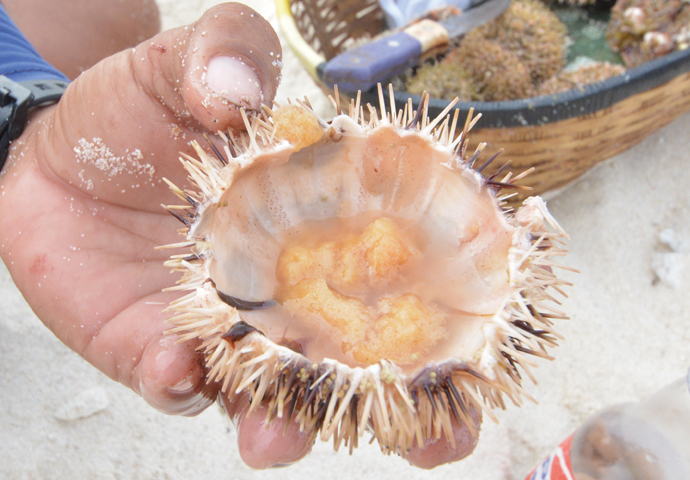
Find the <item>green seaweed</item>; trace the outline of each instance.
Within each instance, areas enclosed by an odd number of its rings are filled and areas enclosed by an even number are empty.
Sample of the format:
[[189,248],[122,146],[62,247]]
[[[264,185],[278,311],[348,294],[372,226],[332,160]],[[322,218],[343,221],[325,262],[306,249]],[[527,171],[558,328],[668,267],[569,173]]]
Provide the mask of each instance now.
[[567,29],[569,38],[571,42],[567,50],[567,65],[571,64],[580,58],[585,57],[600,62],[608,62],[614,64],[624,64],[621,56],[611,48],[606,38],[606,31],[610,16],[610,10],[606,8],[583,8],[566,5],[552,5],[552,9]]

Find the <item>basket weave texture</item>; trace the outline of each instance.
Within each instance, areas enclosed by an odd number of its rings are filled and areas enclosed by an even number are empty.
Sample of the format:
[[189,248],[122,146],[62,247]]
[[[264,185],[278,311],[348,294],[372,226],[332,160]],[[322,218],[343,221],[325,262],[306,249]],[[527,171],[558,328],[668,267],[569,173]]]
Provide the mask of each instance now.
[[518,172],[534,166],[536,171],[524,179],[523,183],[534,188],[529,194],[539,194],[565,186],[597,164],[627,150],[690,109],[690,72],[676,77],[665,84],[630,97],[609,107],[590,114],[542,125],[521,127],[480,129],[473,130],[469,141],[486,141],[488,153],[501,147],[505,149],[505,157],[511,159],[513,169]]
[[317,52],[321,54],[328,60],[342,52],[348,42],[369,35],[374,36],[385,29],[385,17],[376,0],[292,0],[290,4],[290,10],[298,30],[308,44]]
[[[595,112],[543,124],[497,128],[483,128],[481,119],[470,135],[471,147],[481,142],[487,142],[486,152],[491,154],[501,148],[505,150],[503,161],[510,159],[512,168],[517,173],[533,167],[537,170],[520,181],[524,185],[532,187],[532,191],[522,192],[514,200],[519,201],[527,196],[544,193],[565,186],[599,163],[630,148],[680,115],[690,110],[690,72],[684,71],[665,83],[635,94]],[[384,15],[376,0],[290,0],[290,11],[300,35],[313,50],[328,60],[340,53],[351,43],[364,36],[375,36],[386,28]],[[473,106],[478,114],[490,103],[476,102]],[[333,92],[316,76],[317,84],[327,93]],[[315,72],[315,65],[304,66]],[[497,168],[502,162],[494,162]]]

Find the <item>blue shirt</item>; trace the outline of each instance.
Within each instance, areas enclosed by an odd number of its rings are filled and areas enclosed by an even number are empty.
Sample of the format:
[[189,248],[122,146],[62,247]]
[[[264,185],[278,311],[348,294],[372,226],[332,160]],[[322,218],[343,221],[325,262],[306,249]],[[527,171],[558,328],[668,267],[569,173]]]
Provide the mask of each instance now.
[[0,5],[0,75],[4,75],[16,82],[41,79],[49,79],[69,81],[67,77],[43,59],[10,18],[2,5]]

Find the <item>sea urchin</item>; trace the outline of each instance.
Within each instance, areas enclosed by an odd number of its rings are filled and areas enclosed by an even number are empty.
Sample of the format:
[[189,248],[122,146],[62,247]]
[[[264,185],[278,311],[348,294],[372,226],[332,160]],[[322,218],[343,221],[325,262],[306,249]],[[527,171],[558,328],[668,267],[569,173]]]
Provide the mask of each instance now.
[[484,144],[468,155],[467,134],[475,120],[470,116],[456,139],[458,115],[447,116],[454,102],[436,120],[427,118],[427,94],[416,112],[411,103],[397,111],[392,94],[388,111],[379,88],[380,110],[353,100],[344,115],[336,92],[337,116],[328,124],[314,115],[307,103],[291,104],[245,118],[247,132],[237,137],[222,136],[225,147],[206,151],[195,143],[198,159],[186,156],[181,160],[197,190],[187,192],[170,185],[185,205],[165,207],[183,223],[184,242],[167,247],[192,248],[190,253],[172,256],[167,265],[185,274],[175,289],[190,292],[170,305],[172,331],[184,340],[198,339],[210,382],[218,382],[222,395],[232,398],[242,392],[249,394],[252,409],[267,405],[269,420],[279,416],[299,422],[300,428],[354,448],[364,431],[372,432],[384,452],[405,455],[413,443],[444,436],[453,443],[452,422],[466,425],[476,433],[477,413],[504,406],[504,396],[519,404],[526,393],[522,387],[522,374],[529,373],[535,357],[550,358],[545,349],[559,339],[552,320],[564,318],[551,294],[567,283],[555,277],[552,257],[565,254],[561,244],[566,237],[539,197],[528,198],[516,212],[505,203],[519,178],[504,170],[485,178],[481,171],[495,158],[479,161]]

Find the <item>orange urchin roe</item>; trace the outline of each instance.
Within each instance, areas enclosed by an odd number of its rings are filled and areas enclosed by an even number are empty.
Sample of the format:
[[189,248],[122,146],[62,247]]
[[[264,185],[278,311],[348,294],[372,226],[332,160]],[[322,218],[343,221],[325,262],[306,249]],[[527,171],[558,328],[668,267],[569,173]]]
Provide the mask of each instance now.
[[370,315],[369,309],[360,299],[344,296],[328,286],[324,279],[316,278],[305,278],[295,285],[286,288],[280,300],[284,305],[288,305],[292,310],[301,313],[315,313],[319,315],[329,324],[340,330],[344,337],[343,342],[346,345],[356,344],[361,342],[367,329],[366,321]]
[[280,140],[286,140],[293,146],[296,151],[311,145],[319,141],[324,136],[324,131],[315,115],[309,111],[297,105],[286,105],[275,110],[272,116],[274,127],[274,137]]
[[315,314],[343,334],[342,345],[344,354],[351,352],[358,362],[372,364],[382,359],[392,360],[402,365],[413,363],[422,355],[426,354],[441,340],[446,337],[445,314],[424,304],[420,298],[410,292],[394,297],[386,295],[386,287],[399,281],[404,266],[412,257],[421,253],[412,240],[390,218],[379,218],[368,225],[359,235],[351,234],[343,235],[337,240],[324,241],[313,246],[295,245],[287,248],[280,256],[277,263],[278,297],[281,303],[298,316]]
[[346,295],[360,295],[365,293],[372,287],[382,287],[399,277],[400,268],[413,256],[419,253],[413,242],[402,233],[393,220],[386,218],[379,218],[368,225],[360,235],[345,234],[338,240],[324,242],[312,247],[297,245],[287,248],[280,256],[277,263],[277,278],[281,285],[293,286],[305,278],[324,278],[329,286]]
[[380,316],[370,323],[364,340],[353,351],[354,358],[360,362],[370,364],[374,363],[383,358],[390,359],[401,365],[413,363],[422,355],[426,354],[440,341],[447,337],[447,333],[444,327],[446,316],[439,311],[424,305],[420,298],[413,294],[407,294],[394,299],[384,298],[379,303],[379,310],[389,310],[386,314]]

